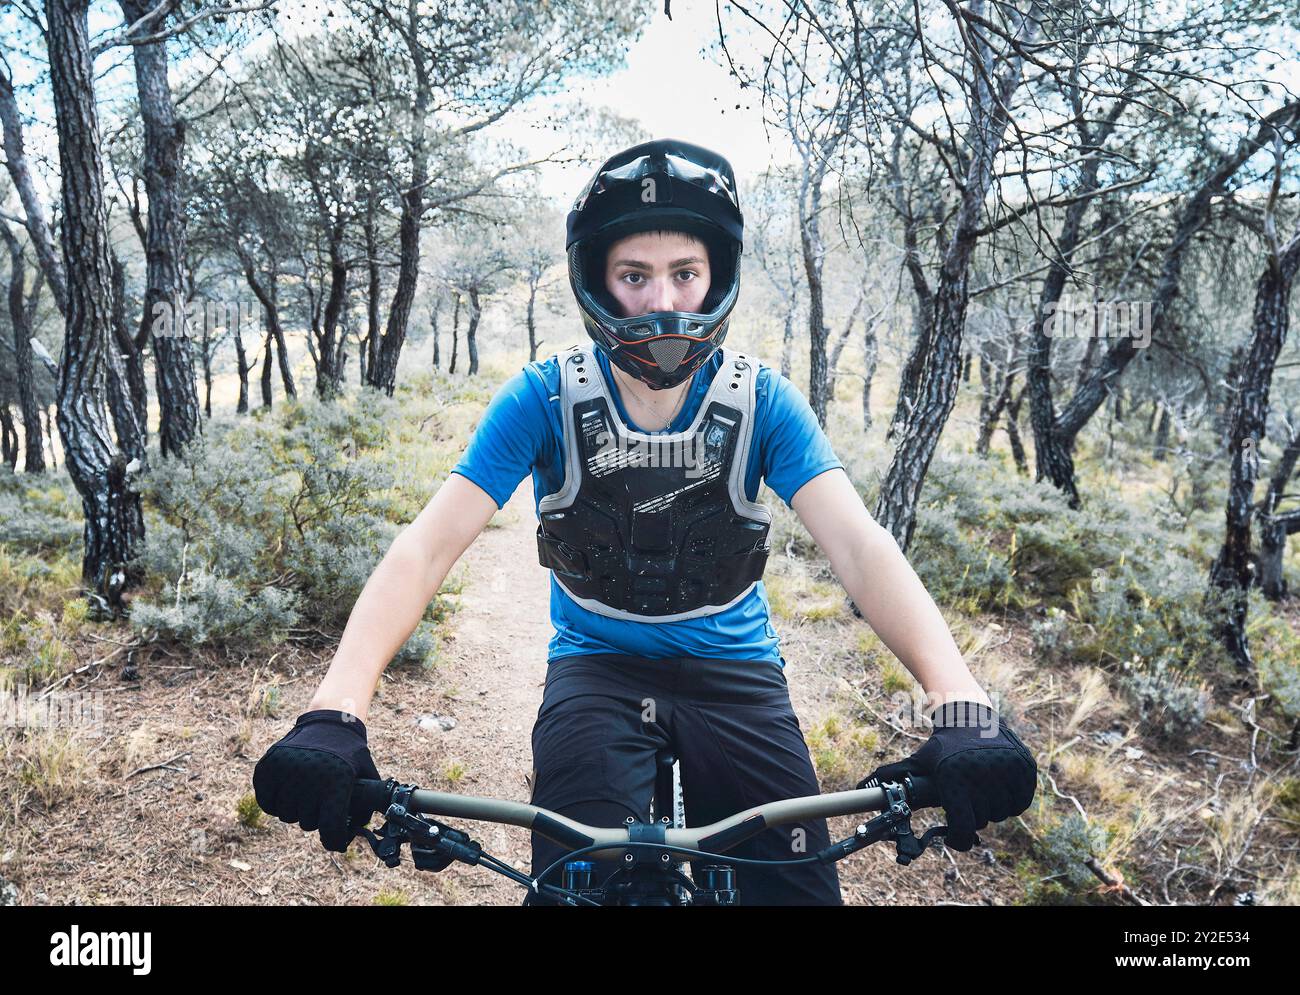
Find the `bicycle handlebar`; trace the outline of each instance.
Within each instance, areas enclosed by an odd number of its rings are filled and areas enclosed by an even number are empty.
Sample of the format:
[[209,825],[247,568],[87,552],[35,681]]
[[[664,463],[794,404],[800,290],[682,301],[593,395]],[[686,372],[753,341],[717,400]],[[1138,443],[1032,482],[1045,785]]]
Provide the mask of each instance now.
[[[411,792],[406,808],[413,814],[451,817],[513,825],[530,830],[570,849],[609,845],[592,853],[592,858],[619,857],[625,852],[618,844],[647,840],[643,827],[602,828],[589,826],[554,812],[526,803],[418,789]],[[805,820],[884,810],[888,804],[884,788],[876,787],[774,801],[751,808],[707,826],[656,830],[656,840],[672,850],[722,853],[768,828]],[[359,809],[363,804],[367,813],[387,811],[398,785],[394,780],[359,779],[354,786],[353,802]],[[937,785],[929,777],[913,776],[905,781],[909,806],[914,809],[938,805]]]

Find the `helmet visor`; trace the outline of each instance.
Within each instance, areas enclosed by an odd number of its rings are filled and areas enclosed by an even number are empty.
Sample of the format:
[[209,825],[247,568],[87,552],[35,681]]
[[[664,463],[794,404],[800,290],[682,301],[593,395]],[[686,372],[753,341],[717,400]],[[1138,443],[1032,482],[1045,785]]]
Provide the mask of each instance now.
[[717,169],[669,152],[660,154],[639,156],[621,165],[598,171],[573,203],[573,210],[582,211],[590,195],[604,192],[612,184],[639,180],[657,175],[667,175],[675,180],[693,184],[706,192],[722,196],[739,212],[738,198],[732,181]]

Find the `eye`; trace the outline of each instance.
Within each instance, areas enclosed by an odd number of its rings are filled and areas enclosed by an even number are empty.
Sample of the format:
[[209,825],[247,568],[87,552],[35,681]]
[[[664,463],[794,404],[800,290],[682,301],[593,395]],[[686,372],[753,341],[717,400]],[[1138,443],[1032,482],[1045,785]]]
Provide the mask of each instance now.
[[[621,279],[625,282],[629,280],[629,278],[635,277],[639,280],[643,280],[644,278],[641,273],[634,272],[630,272],[623,275]],[[633,283],[629,284],[633,286],[639,286],[641,283]]]
[[698,274],[692,270],[683,270],[677,272],[676,276],[681,277],[688,277],[689,279],[680,282],[692,282],[696,279],[698,279]]

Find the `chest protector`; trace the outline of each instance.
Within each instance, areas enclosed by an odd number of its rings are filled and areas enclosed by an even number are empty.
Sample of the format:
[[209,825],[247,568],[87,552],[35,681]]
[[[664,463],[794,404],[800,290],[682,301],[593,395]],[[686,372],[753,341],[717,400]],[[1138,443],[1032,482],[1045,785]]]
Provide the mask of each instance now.
[[691,427],[679,433],[646,434],[630,430],[619,415],[590,344],[572,347],[559,355],[565,474],[562,490],[540,498],[537,536],[539,559],[570,597],[585,608],[605,616],[648,622],[674,621],[717,613],[741,600],[761,577],[769,551],[770,512],[766,506],[747,500],[743,487],[753,434],[757,360],[722,347],[722,361]]

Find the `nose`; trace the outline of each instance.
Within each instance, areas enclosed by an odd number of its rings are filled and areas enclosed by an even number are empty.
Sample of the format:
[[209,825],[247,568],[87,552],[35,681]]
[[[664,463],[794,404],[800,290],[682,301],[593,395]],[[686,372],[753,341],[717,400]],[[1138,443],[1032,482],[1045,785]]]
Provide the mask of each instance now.
[[654,280],[653,302],[657,311],[670,311],[676,309],[676,289],[670,279]]

